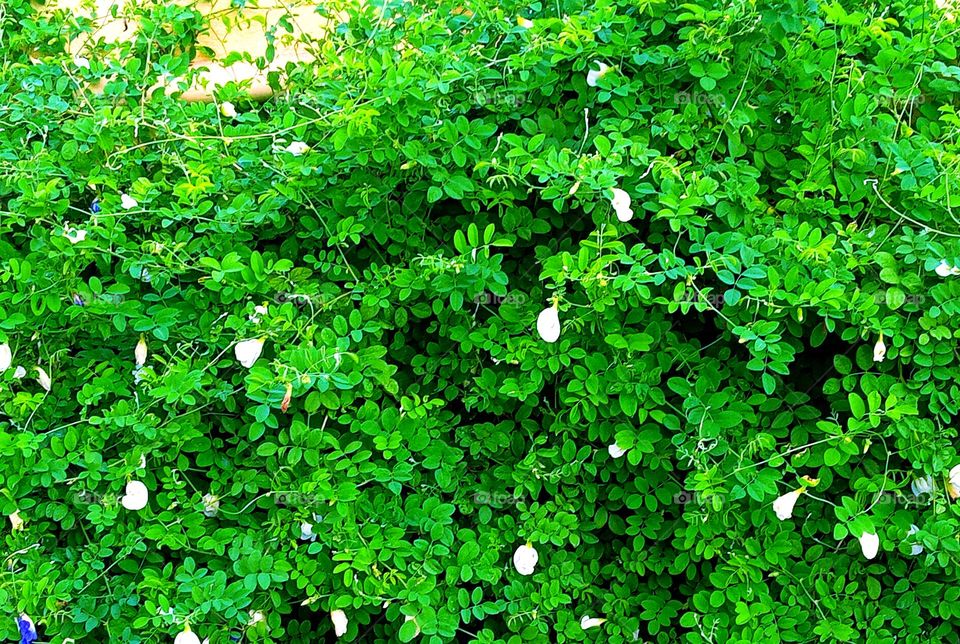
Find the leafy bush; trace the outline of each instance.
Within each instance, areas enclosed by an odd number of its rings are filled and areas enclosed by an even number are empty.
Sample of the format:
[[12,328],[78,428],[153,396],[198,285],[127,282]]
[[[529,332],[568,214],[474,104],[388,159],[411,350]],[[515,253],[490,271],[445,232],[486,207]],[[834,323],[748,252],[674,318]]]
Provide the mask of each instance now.
[[[960,83],[954,7],[899,1],[864,10],[858,3],[468,2],[391,2],[318,8],[349,19],[316,46],[317,63],[288,69],[287,89],[264,103],[248,102],[237,84],[221,89],[214,104],[186,103],[148,87],[186,72],[202,13],[157,1],[124,9],[139,35],[74,61],[64,45],[93,24],[64,14],[42,15],[25,0],[7,0],[0,8],[4,57],[0,81],[0,339],[11,351],[0,380],[0,512],[10,516],[0,593],[3,637],[16,640],[20,613],[33,617],[42,642],[239,641],[312,642],[336,636],[358,641],[601,642],[949,641],[960,624],[957,465],[959,271]],[[102,95],[82,89],[105,79]]]

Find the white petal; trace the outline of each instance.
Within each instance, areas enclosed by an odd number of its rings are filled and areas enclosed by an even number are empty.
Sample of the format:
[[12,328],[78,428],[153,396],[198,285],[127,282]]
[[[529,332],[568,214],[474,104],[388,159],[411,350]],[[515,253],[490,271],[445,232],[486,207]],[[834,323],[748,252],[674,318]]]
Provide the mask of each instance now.
[[87,234],[86,230],[77,228],[65,227],[63,235],[73,244],[75,244],[85,240]]
[[533,574],[535,567],[539,559],[538,551],[530,545],[525,544],[518,547],[515,552],[513,558],[513,562],[516,569],[520,574],[525,576]]
[[139,205],[135,199],[124,193],[121,196],[121,207],[127,210],[135,208]]
[[175,637],[174,644],[201,644],[199,637],[193,632],[188,630],[184,630]]
[[582,629],[585,630],[599,626],[603,624],[607,620],[604,618],[592,618],[586,615],[581,618],[580,624]]
[[76,56],[73,60],[73,65],[79,68],[89,69],[90,65],[89,61],[87,58],[80,56]]
[[12,351],[7,343],[0,344],[0,373],[5,371],[12,365]]
[[927,476],[911,482],[911,490],[915,496],[920,496],[926,494],[932,494],[934,490],[934,482],[932,476]]
[[863,555],[868,559],[873,559],[878,553],[880,542],[878,535],[874,533],[866,532],[859,537],[859,539]]
[[787,493],[777,498],[773,503],[773,507],[777,517],[782,521],[791,518],[795,506],[799,497],[802,492],[802,488]]
[[235,356],[242,366],[250,369],[257,360],[262,352],[264,341],[263,339],[252,339],[239,342],[235,347]]
[[146,343],[142,335],[135,348],[135,360],[137,366],[141,366],[145,363],[147,356],[148,348]]
[[549,343],[556,342],[560,336],[561,326],[557,310],[552,307],[548,307],[539,314],[537,322],[537,329],[539,334],[543,340]]
[[26,369],[18,364],[14,372],[13,377],[17,379],[21,379],[26,376]]
[[35,368],[37,372],[37,380],[40,385],[44,389],[48,392],[51,390],[52,382],[50,377],[43,368],[37,366]]
[[935,271],[938,276],[945,277],[950,276],[952,272],[952,267],[945,260],[941,260],[940,265],[939,263],[935,269]]
[[230,102],[223,102],[220,107],[220,111],[221,115],[227,118],[233,118],[237,116],[237,113],[234,105]]
[[121,499],[121,503],[125,509],[135,511],[139,511],[146,507],[149,497],[149,493],[145,485],[139,481],[131,481],[126,484],[125,494]]
[[609,66],[601,62],[597,64],[599,68],[598,70],[588,70],[587,77],[587,82],[588,86],[595,87],[598,81],[608,70]]
[[611,457],[615,459],[619,458],[626,454],[627,450],[621,448],[615,443],[608,446],[608,452]]
[[874,348],[873,357],[874,362],[881,362],[884,360],[887,348],[881,337],[877,342]]
[[301,531],[300,540],[308,540],[312,541],[316,539],[316,535],[313,531],[313,524],[307,522],[303,522],[300,527]]
[[337,609],[330,612],[331,620],[334,625],[335,633],[338,638],[342,636],[346,633],[348,626],[348,618],[342,609]]
[[289,144],[285,149],[285,151],[295,156],[300,156],[307,152],[310,148],[307,144],[303,142],[296,141]]
[[[923,553],[924,547],[918,543],[916,543],[911,546],[911,555],[916,556]],[[919,532],[919,528],[912,523],[908,531],[907,536],[909,537]]]

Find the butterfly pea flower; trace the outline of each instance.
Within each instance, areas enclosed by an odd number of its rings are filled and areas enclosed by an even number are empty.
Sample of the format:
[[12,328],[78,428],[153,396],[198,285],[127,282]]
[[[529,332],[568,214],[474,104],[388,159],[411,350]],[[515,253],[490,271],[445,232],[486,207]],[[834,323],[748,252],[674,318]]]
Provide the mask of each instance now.
[[284,148],[282,149],[293,156],[300,156],[304,154],[310,150],[310,146],[303,142],[298,141],[294,141]]
[[[924,547],[918,543],[914,543],[911,547],[911,556],[918,556],[924,552]],[[915,524],[911,524],[909,531],[907,533],[907,537],[913,536],[919,532],[919,528]]]
[[631,207],[631,196],[625,191],[618,188],[614,188],[611,203],[616,213],[618,220],[622,222],[627,222],[631,220],[634,213]]
[[864,532],[859,538],[861,549],[863,554],[867,559],[871,559],[875,558],[878,552],[880,543],[879,537],[876,533],[868,532]]
[[539,315],[537,321],[537,330],[542,339],[546,342],[553,343],[557,341],[560,335],[561,330],[561,326],[558,314],[556,301],[552,306],[545,308]]
[[404,623],[409,622],[413,620],[415,629],[414,637],[421,635],[421,630],[414,616],[406,615],[404,617]]
[[5,371],[12,365],[12,351],[7,343],[2,343],[0,346],[0,373]]
[[121,193],[121,207],[126,210],[130,210],[135,208],[139,205],[137,200],[125,193]]
[[148,347],[143,334],[141,334],[138,342],[135,348],[135,359],[137,367],[143,366],[146,360],[148,352]]
[[606,622],[606,618],[594,618],[584,615],[581,619],[580,624],[582,629],[585,630],[599,626]]
[[75,293],[72,296],[72,301],[74,305],[82,307],[87,303],[85,301],[79,294]]
[[608,453],[612,458],[617,459],[623,456],[627,453],[627,450],[621,448],[615,443],[608,446]]
[[336,609],[330,612],[331,620],[334,626],[335,635],[339,638],[345,634],[348,628],[348,619],[344,611],[340,609]]
[[52,382],[50,377],[44,369],[39,366],[34,367],[37,373],[37,381],[45,391],[50,392],[51,390]]
[[24,366],[18,365],[15,370],[13,376],[16,379],[21,379],[26,376],[27,372]]
[[885,358],[887,348],[883,340],[883,334],[881,333],[877,342],[874,347],[873,354],[873,360],[876,362],[883,362]]
[[941,260],[934,270],[937,275],[941,277],[955,276],[960,275],[960,267],[953,266],[944,260]]
[[80,69],[90,69],[90,63],[88,59],[82,56],[77,56],[73,58],[73,62],[74,66]]
[[317,537],[316,533],[313,532],[313,524],[305,521],[301,523],[300,529],[301,531],[300,535],[300,539],[304,541],[315,541]]
[[92,214],[97,214],[101,212],[101,207],[99,203],[99,198],[94,198],[91,203],[89,209]]
[[925,494],[933,494],[934,490],[934,481],[932,476],[928,476],[915,480],[911,482],[911,490],[915,496],[921,496]]
[[284,396],[282,400],[280,410],[285,413],[288,409],[291,401],[292,395],[292,383],[287,383]]
[[16,620],[20,632],[21,644],[32,644],[39,638],[34,624],[30,617],[22,612]]
[[530,29],[534,27],[534,23],[530,20],[521,16],[517,18],[517,25],[525,29]]
[[793,513],[794,508],[800,496],[805,490],[805,488],[798,488],[779,497],[774,501],[773,506],[776,516],[782,521],[791,518]]
[[260,622],[264,621],[265,617],[263,612],[250,610],[249,613],[250,621],[248,622],[248,626],[253,626]]
[[19,514],[19,510],[18,510],[7,516],[12,526],[11,531],[22,531],[24,528],[24,521]]
[[600,78],[606,74],[609,71],[610,67],[604,63],[598,61],[598,70],[589,69],[587,75],[586,81],[589,87],[596,87]]
[[185,623],[183,631],[177,635],[174,641],[174,644],[202,644],[199,638],[190,628],[189,623]]
[[518,547],[514,553],[513,560],[514,565],[518,573],[525,576],[532,575],[539,558],[538,553],[529,540],[527,543]]
[[121,503],[124,508],[133,511],[138,511],[145,508],[149,499],[149,492],[144,483],[135,480],[127,482],[125,490],[125,494],[121,499]]
[[234,105],[230,102],[223,102],[220,107],[220,112],[223,117],[228,118],[234,118],[238,115]]
[[948,492],[953,500],[960,497],[960,464],[952,468],[949,473]]
[[245,368],[251,368],[261,354],[265,340],[261,338],[255,339],[245,340],[237,343],[235,347],[235,355],[237,359]]
[[211,518],[216,517],[219,511],[220,503],[218,496],[209,493],[203,496],[202,501],[205,508],[201,511],[206,517]]
[[256,324],[260,323],[261,319],[261,316],[266,316],[268,313],[268,308],[266,302],[265,304],[256,306],[254,310],[254,313],[248,316],[248,320],[253,323]]
[[74,228],[66,225],[64,228],[63,236],[67,238],[72,244],[75,244],[84,241],[88,232],[84,229]]

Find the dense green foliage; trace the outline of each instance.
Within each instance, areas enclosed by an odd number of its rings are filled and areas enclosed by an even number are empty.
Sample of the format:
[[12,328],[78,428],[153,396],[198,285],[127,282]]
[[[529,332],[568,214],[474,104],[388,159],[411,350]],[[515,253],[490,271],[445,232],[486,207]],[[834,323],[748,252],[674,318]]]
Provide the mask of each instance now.
[[[89,68],[64,53],[65,42],[93,25],[67,15],[44,19],[24,0],[6,0],[0,8],[0,340],[12,349],[12,365],[0,374],[0,511],[5,516],[0,636],[15,641],[19,612],[32,616],[44,642],[168,642],[188,624],[212,644],[238,641],[311,642],[334,637],[330,612],[341,608],[350,623],[342,639],[361,641],[948,642],[960,625],[960,512],[949,496],[949,471],[960,462],[954,423],[960,410],[960,278],[948,269],[960,263],[960,77],[955,16],[931,3],[898,1],[864,12],[859,3],[773,2],[389,2],[349,8],[349,20],[316,46],[318,63],[290,69],[289,89],[262,104],[245,101],[240,87],[224,87],[215,104],[187,103],[144,88],[185,72],[203,16],[193,9],[149,1],[127,11],[141,29],[136,39],[88,54]],[[554,344],[537,334],[537,315],[555,301],[563,330]],[[262,338],[264,352],[249,370],[235,358],[236,342]],[[528,540],[540,556],[532,575],[519,575],[512,554]],[[121,499],[130,480],[144,483],[150,498],[141,511]],[[622,223],[610,203],[616,187],[632,197],[633,219]],[[798,488],[792,519],[778,520],[772,502]],[[878,534],[878,556],[865,558],[858,537]],[[149,353],[137,369],[134,349],[142,333]],[[83,91],[86,82],[106,78],[103,95]],[[608,620],[584,630],[584,615]],[[881,336],[887,358],[873,360]]]

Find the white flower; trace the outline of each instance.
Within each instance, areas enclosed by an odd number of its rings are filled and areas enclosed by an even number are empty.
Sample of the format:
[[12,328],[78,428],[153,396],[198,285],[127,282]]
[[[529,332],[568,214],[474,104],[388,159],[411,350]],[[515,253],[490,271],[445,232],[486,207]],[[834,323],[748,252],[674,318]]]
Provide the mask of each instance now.
[[261,316],[266,316],[268,313],[268,308],[266,304],[256,306],[254,310],[254,314],[248,315],[248,320],[254,324],[258,324],[261,320]]
[[610,69],[605,63],[599,62],[597,64],[599,68],[598,70],[588,70],[587,77],[587,84],[591,87],[596,87],[599,79]]
[[0,344],[0,373],[5,371],[12,365],[12,353],[8,343]]
[[306,541],[315,541],[317,536],[313,531],[313,524],[305,521],[301,523],[300,530],[301,530],[300,539]]
[[954,268],[944,260],[941,261],[934,270],[936,274],[941,277],[947,277],[951,275]]
[[348,618],[342,609],[338,609],[331,611],[330,616],[334,626],[335,633],[338,638],[342,636],[346,633],[348,626]]
[[583,630],[588,630],[586,629],[597,627],[603,624],[607,620],[604,618],[592,618],[586,615],[581,618],[580,625]]
[[185,625],[184,630],[176,636],[174,644],[201,644],[199,637],[191,631],[189,625]]
[[235,347],[235,355],[238,361],[246,368],[251,368],[259,357],[262,351],[264,343],[264,339],[252,339],[239,342]]
[[129,210],[135,208],[139,205],[136,200],[125,193],[121,194],[121,207],[126,210]]
[[80,56],[73,57],[73,63],[75,67],[79,68],[88,69],[90,68],[90,64],[88,59],[84,57]]
[[884,360],[886,352],[886,346],[883,341],[882,333],[874,347],[873,356],[873,360],[876,362],[881,362]]
[[135,348],[135,359],[137,367],[144,365],[147,357],[148,348],[143,335],[141,334],[139,341]]
[[915,496],[920,496],[926,494],[933,494],[934,490],[934,481],[931,476],[927,476],[920,479],[917,479],[911,482],[911,490]]
[[616,213],[618,220],[622,222],[627,222],[632,219],[634,212],[630,207],[631,203],[631,196],[625,191],[615,187],[613,190],[614,195],[611,201],[611,203]]
[[249,611],[250,618],[249,625],[252,626],[260,622],[264,621],[265,617],[261,611],[254,611]]
[[149,497],[149,493],[147,488],[141,481],[131,481],[126,484],[125,494],[121,499],[121,503],[125,509],[135,511],[139,511],[146,507]]
[[953,499],[960,497],[960,464],[950,470],[949,475],[949,488],[948,492]]
[[799,497],[803,492],[805,488],[799,488],[783,495],[777,498],[773,503],[773,507],[777,517],[782,521],[791,518],[795,506]]
[[19,510],[15,510],[17,511],[7,516],[10,522],[12,527],[12,531],[18,531],[23,530],[24,526],[24,521],[19,514]]
[[42,367],[36,366],[35,369],[37,372],[37,380],[40,385],[44,389],[48,392],[51,390],[52,382],[50,377]]
[[63,234],[72,244],[75,244],[84,241],[87,234],[86,230],[77,228],[73,228],[69,226],[65,226]]
[[864,532],[859,538],[860,543],[863,555],[868,559],[873,559],[878,553],[880,542],[878,535],[870,532]]
[[404,617],[404,622],[414,621],[415,630],[414,637],[420,636],[421,632],[420,628],[414,616],[406,615]]
[[533,574],[534,570],[539,558],[538,553],[529,541],[524,545],[519,546],[516,550],[513,557],[513,562],[516,569],[521,575],[527,576]]
[[138,467],[139,469],[143,469],[146,468],[146,459],[145,455],[141,454],[140,461]]
[[202,512],[206,517],[211,518],[217,516],[220,505],[218,496],[209,493],[203,496],[202,501],[204,505]]
[[13,376],[16,379],[21,379],[26,376],[26,370],[23,366],[18,365],[15,370]]
[[561,327],[557,309],[553,307],[547,307],[539,314],[537,322],[537,329],[539,334],[543,340],[549,343],[556,342],[560,335]]
[[534,24],[531,20],[523,17],[518,17],[517,22],[520,27],[527,29],[533,28]]
[[284,150],[289,153],[295,156],[301,156],[311,149],[306,143],[298,141],[294,141],[287,146]]
[[234,105],[230,102],[225,102],[220,105],[220,111],[221,115],[227,118],[234,118],[238,115]]
[[[924,551],[924,547],[918,543],[914,543],[911,547],[911,555],[916,556],[922,554]],[[918,533],[919,529],[916,525],[912,524],[911,525],[907,535],[909,537]]]
[[608,452],[611,457],[615,459],[622,457],[626,454],[627,450],[621,448],[615,443],[608,446]]

